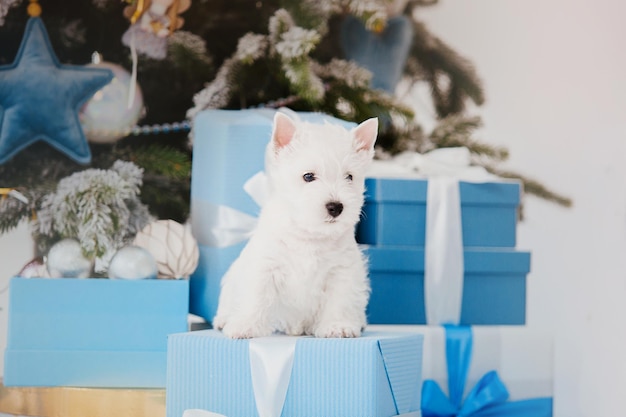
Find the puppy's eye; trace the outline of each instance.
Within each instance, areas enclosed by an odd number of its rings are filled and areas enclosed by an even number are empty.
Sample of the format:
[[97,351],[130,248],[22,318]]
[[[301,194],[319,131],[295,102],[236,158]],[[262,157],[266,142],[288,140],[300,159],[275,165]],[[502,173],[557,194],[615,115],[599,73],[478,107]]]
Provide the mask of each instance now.
[[345,178],[347,179],[345,180],[352,181],[353,179],[353,178],[352,174],[347,174]]
[[316,178],[314,173],[312,173],[308,172],[310,173],[305,173],[303,176],[304,181],[307,182],[311,182],[315,180]]

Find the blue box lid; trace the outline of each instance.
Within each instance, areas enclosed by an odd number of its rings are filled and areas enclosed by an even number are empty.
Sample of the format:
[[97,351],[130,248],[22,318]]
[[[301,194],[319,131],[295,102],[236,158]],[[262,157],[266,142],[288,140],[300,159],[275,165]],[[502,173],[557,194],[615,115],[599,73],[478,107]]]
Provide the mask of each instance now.
[[[366,192],[365,197],[367,202],[427,203],[428,180],[424,179],[366,178]],[[462,204],[514,205],[518,205],[520,201],[521,189],[521,183],[517,181],[476,183],[460,181],[459,188]]]

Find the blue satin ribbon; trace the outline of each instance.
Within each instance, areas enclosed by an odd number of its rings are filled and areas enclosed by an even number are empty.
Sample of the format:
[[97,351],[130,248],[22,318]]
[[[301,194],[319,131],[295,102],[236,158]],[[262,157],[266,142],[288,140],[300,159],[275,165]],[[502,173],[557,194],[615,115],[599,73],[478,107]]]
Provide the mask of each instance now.
[[448,372],[449,397],[446,396],[438,384],[432,380],[425,380],[422,387],[422,417],[552,417],[552,398],[539,398],[517,401],[507,401],[509,397],[508,390],[495,371],[487,372],[476,384],[463,401],[463,397],[472,353],[472,332],[470,326],[454,326],[446,325],[446,357]]

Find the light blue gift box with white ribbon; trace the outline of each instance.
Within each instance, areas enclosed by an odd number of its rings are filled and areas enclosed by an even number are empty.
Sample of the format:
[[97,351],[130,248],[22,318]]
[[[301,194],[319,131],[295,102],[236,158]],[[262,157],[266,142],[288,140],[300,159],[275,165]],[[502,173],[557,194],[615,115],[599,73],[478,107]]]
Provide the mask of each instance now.
[[330,417],[389,417],[393,416],[420,417],[423,335],[398,332],[367,332],[358,338],[324,338],[280,336],[242,340],[232,340],[213,330],[205,330],[169,336],[168,353],[168,375],[166,393],[167,417],[182,417],[186,410],[203,410],[185,415],[219,415],[229,417],[287,417],[291,416]]
[[[211,322],[217,309],[221,278],[242,250],[260,212],[259,198],[264,194],[262,181],[254,181],[257,175],[264,170],[265,149],[271,137],[273,119],[276,109],[250,109],[246,110],[205,110],[194,117],[193,133],[194,137],[191,188],[191,216],[192,232],[198,241],[200,255],[198,268],[191,277],[190,296],[190,311]],[[357,125],[320,113],[291,112],[289,116],[313,123],[329,123],[338,124],[350,129]]]
[[[531,257],[529,252],[505,248],[464,248],[463,255],[464,266],[462,276],[460,306],[460,318],[456,324],[475,325],[525,325],[526,313],[526,278],[530,268]],[[425,288],[425,251],[423,247],[384,247],[372,246],[365,248],[364,252],[369,259],[370,278],[372,290],[367,311],[368,322],[374,324],[427,324],[427,292]]]
[[[425,237],[428,187],[429,181],[424,179],[366,178],[365,202],[362,217],[357,229],[357,239],[361,244],[399,246],[425,246]],[[460,181],[459,187],[461,206],[463,246],[476,247],[516,247],[516,231],[521,190],[521,184],[517,181],[476,183]]]
[[367,326],[372,330],[415,332],[424,336],[423,364],[422,417],[448,417],[452,416],[479,417],[551,417],[553,409],[554,375],[554,333],[525,326]]
[[167,334],[187,331],[189,284],[187,280],[130,280],[54,278],[29,278],[13,277],[10,282],[7,344],[5,352],[4,386],[72,386],[76,387],[163,388],[166,382],[167,352]]

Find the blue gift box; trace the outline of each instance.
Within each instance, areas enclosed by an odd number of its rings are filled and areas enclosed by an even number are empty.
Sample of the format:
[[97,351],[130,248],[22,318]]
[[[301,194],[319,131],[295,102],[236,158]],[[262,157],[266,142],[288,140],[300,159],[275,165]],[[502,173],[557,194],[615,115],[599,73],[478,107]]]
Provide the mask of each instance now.
[[[198,268],[191,277],[190,290],[190,311],[210,321],[216,313],[221,278],[245,245],[245,238],[235,239],[220,243],[220,236],[212,231],[225,225],[216,225],[216,216],[224,209],[230,210],[227,217],[234,221],[225,234],[245,236],[244,224],[237,219],[242,216],[255,218],[261,209],[244,188],[244,184],[256,174],[264,170],[265,149],[271,137],[273,118],[276,111],[269,109],[248,110],[209,110],[201,112],[194,118],[194,139],[191,188],[191,218],[192,230],[199,244],[200,256]],[[335,123],[350,129],[357,125],[324,114],[323,113],[296,113],[301,119],[313,123]]]
[[13,277],[10,282],[7,346],[5,352],[4,386],[140,387],[151,388],[165,387],[167,360],[167,334],[187,331],[189,284],[187,280],[126,280],[94,279],[32,279]]
[[[402,179],[368,178],[366,182],[366,197],[361,220],[357,228],[357,239],[359,243],[373,245],[424,246],[426,225],[426,209],[428,181],[419,179]],[[516,247],[516,228],[518,216],[517,210],[520,200],[521,185],[517,182],[503,182],[473,183],[460,181],[459,188],[461,203],[462,229],[463,245],[481,247]]]
[[[403,415],[420,416],[420,397],[423,335],[397,332],[366,332],[362,337],[350,339],[326,339],[307,337],[297,338],[292,369],[281,416],[368,417],[381,417]],[[167,417],[180,417],[186,409],[200,409],[229,416],[252,417],[258,416],[253,388],[250,361],[249,340],[232,340],[213,330],[171,335],[168,339],[168,374],[166,394]]]
[[[464,248],[464,275],[460,324],[485,325],[507,324],[512,325],[525,324],[526,300],[526,276],[530,269],[530,253],[512,249],[480,248]],[[365,252],[369,259],[369,271],[372,290],[367,310],[368,322],[374,324],[426,324],[424,296],[424,249],[417,247],[367,247]]]
[[552,332],[534,329],[524,326],[468,326],[370,325],[369,330],[411,331],[424,335],[423,361],[422,416],[448,416],[551,417],[554,380],[554,336]]

